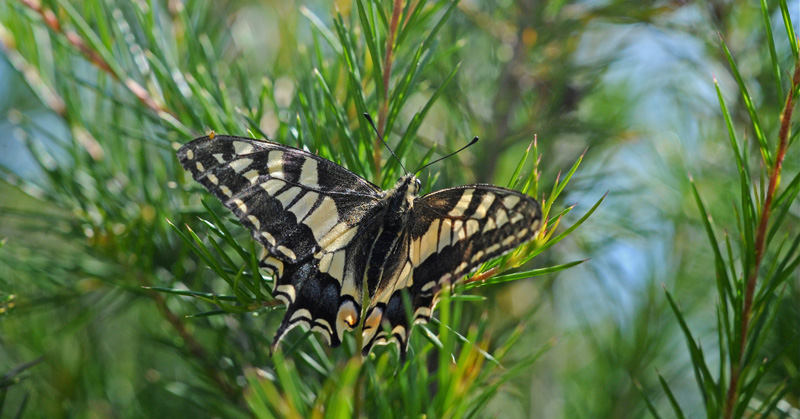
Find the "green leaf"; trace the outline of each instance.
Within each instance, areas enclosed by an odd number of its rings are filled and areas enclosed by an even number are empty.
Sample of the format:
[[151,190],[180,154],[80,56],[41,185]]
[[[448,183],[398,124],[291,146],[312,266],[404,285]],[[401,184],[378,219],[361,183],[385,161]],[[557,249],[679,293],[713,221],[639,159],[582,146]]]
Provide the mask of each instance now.
[[794,60],[797,61],[800,59],[800,47],[798,47],[798,43],[797,36],[794,32],[794,27],[792,23],[791,16],[790,12],[787,5],[786,0],[779,0],[779,5],[780,7],[785,29],[787,34],[787,37],[791,47],[791,51],[794,56]]
[[682,410],[669,385],[660,373],[658,373],[659,381],[666,394],[672,408],[677,418],[683,419],[686,417]]
[[724,40],[720,36],[720,41],[725,55],[728,61],[741,93],[747,110],[750,116],[755,136],[759,144],[761,153],[765,163],[769,167],[773,165],[773,159],[770,151],[769,146],[758,119],[757,112],[739,71]]
[[770,56],[772,64],[773,76],[776,86],[777,98],[784,98],[781,82],[781,75],[780,66],[773,36],[773,30],[771,25],[769,13],[770,13],[766,0],[761,0],[760,2],[762,14],[764,21],[764,26],[768,43]]

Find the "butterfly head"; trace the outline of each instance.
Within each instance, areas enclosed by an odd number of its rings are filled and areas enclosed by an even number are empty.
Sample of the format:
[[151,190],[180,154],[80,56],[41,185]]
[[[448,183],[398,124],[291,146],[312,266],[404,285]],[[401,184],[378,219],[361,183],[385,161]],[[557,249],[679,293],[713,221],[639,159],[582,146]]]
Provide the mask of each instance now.
[[397,211],[398,213],[402,213],[412,208],[415,200],[421,187],[421,182],[417,177],[412,174],[408,174],[400,178],[389,194],[390,198],[390,205],[393,211]]
[[409,203],[413,203],[414,199],[418,196],[419,191],[421,188],[421,183],[420,179],[413,174],[407,174],[401,178],[398,182],[398,187],[405,189],[405,195],[406,199]]

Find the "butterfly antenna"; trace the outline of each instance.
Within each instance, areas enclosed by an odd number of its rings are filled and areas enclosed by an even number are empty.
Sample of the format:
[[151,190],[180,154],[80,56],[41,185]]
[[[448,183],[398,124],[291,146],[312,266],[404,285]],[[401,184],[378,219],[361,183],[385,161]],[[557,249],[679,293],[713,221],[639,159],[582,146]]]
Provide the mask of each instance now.
[[368,113],[364,113],[363,115],[368,121],[370,123],[379,139],[380,139],[387,148],[398,162],[403,169],[406,174],[408,174],[408,170],[405,168],[400,159],[389,146],[383,138],[377,129],[371,117]]
[[440,161],[445,159],[454,155],[475,144],[479,139],[476,135],[469,143],[458,150],[438,159],[435,160],[427,164],[426,164],[414,172],[415,174],[418,173],[425,168]]

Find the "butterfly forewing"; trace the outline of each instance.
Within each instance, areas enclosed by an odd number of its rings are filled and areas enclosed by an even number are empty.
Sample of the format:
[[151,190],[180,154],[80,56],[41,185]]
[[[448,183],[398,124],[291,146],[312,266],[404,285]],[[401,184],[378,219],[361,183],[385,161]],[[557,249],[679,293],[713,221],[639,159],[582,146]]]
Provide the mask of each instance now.
[[383,194],[381,190],[364,179],[329,161],[304,151],[274,143],[238,137],[217,136],[199,138],[183,146],[178,152],[180,163],[204,186],[234,212],[265,250],[260,264],[274,273],[276,281],[274,296],[287,304],[287,313],[276,335],[276,344],[294,325],[303,324],[322,333],[331,345],[338,345],[344,327],[352,329],[360,318],[361,296],[361,274],[356,260],[358,244],[355,240],[362,228],[361,221]]

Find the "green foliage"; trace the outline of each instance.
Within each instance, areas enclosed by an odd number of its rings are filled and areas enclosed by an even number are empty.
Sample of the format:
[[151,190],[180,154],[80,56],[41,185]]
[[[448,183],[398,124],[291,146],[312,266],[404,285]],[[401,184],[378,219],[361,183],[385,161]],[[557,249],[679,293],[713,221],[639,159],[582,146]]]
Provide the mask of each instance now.
[[[308,1],[302,5],[281,1],[149,1],[11,0],[0,3],[0,63],[14,70],[0,103],[8,115],[0,145],[0,338],[0,415],[61,416],[340,417],[344,416],[515,417],[725,416],[779,417],[800,406],[800,367],[797,197],[800,187],[797,115],[785,118],[787,150],[774,192],[768,192],[779,159],[780,116],[788,98],[798,94],[785,75],[799,57],[792,4],[761,1],[761,10],[745,1],[698,3],[606,2]],[[271,298],[272,279],[256,269],[257,247],[238,223],[178,166],[175,149],[206,131],[263,137],[312,150],[386,188],[403,172],[360,115],[367,112],[408,169],[414,169],[480,135],[477,145],[420,173],[426,191],[477,181],[508,185],[538,198],[548,221],[535,241],[482,267],[445,296],[432,323],[414,328],[408,362],[400,365],[393,345],[361,359],[356,335],[348,333],[341,348],[330,349],[311,332],[295,329],[271,358],[268,349],[284,309]],[[702,94],[712,68],[722,112]],[[748,279],[756,273],[749,318],[745,314]],[[643,60],[631,44],[652,37]],[[660,63],[653,45],[666,46],[674,55]],[[708,34],[718,32],[726,41],[722,49]],[[756,255],[761,230],[764,252]],[[763,205],[773,196],[767,218]]]
[[[399,158],[407,162],[427,162],[437,149],[418,140],[420,127],[458,74],[458,64],[440,78],[432,67],[460,51],[440,46],[440,34],[459,2],[413,3],[404,9],[402,23],[379,2],[357,1],[348,12],[337,11],[331,20],[304,7],[301,11],[313,29],[300,50],[290,56],[292,75],[289,85],[278,62],[259,83],[252,62],[228,53],[233,42],[208,19],[220,12],[216,3],[165,4],[149,3],[8,3],[3,8],[7,55],[42,102],[63,119],[67,136],[56,135],[25,113],[15,113],[18,134],[37,163],[42,179],[5,177],[34,199],[49,203],[53,211],[9,206],[3,209],[24,220],[58,226],[53,242],[41,247],[14,273],[52,286],[20,290],[20,319],[11,328],[26,328],[49,317],[40,310],[55,311],[68,325],[55,335],[78,333],[80,360],[71,374],[75,379],[95,365],[113,364],[119,356],[106,342],[120,338],[135,351],[143,337],[155,353],[171,350],[193,368],[189,374],[138,361],[114,368],[149,367],[131,383],[138,394],[103,395],[102,386],[82,385],[80,398],[63,392],[56,379],[36,390],[34,398],[60,397],[60,402],[36,407],[39,415],[135,408],[141,414],[166,414],[170,409],[145,401],[166,391],[183,400],[178,409],[216,415],[303,416],[314,414],[335,416],[382,412],[455,417],[477,416],[507,381],[525,371],[554,343],[547,340],[522,356],[508,356],[523,332],[521,327],[491,339],[486,315],[476,317],[482,298],[463,293],[471,288],[533,277],[566,269],[580,262],[502,274],[520,266],[582,224],[600,202],[565,232],[554,235],[556,227],[572,207],[560,211],[535,242],[487,265],[441,302],[437,321],[416,329],[410,361],[399,366],[394,350],[379,351],[362,361],[353,335],[337,350],[328,349],[310,332],[291,334],[284,348],[268,358],[269,334],[281,316],[281,306],[271,298],[272,279],[259,273],[255,246],[238,224],[219,217],[226,213],[217,202],[199,202],[200,188],[180,170],[173,153],[177,146],[205,129],[262,136],[309,149],[385,186],[400,175],[399,160],[382,158],[383,147],[360,114],[377,110],[379,131],[385,132]],[[38,337],[20,330],[10,358],[40,355],[46,359],[39,377],[57,373],[59,349],[42,346]],[[511,180],[527,192],[538,193],[539,166],[525,170],[526,152]],[[119,325],[140,317],[140,329],[125,337],[93,326],[99,317],[112,316]],[[547,214],[580,163],[579,159],[542,205]],[[113,386],[120,373],[100,370],[93,380]],[[421,106],[408,103],[427,86]],[[24,364],[8,373],[12,378],[33,364]],[[161,354],[157,363],[171,362]],[[538,147],[532,156],[538,165]]]
[[[800,62],[794,49],[795,63],[779,120],[780,129],[765,129],[759,121],[759,112],[754,105],[744,81],[727,45],[722,41],[722,47],[744,101],[763,162],[754,174],[746,147],[736,137],[733,120],[715,80],[715,85],[739,176],[740,188],[740,203],[734,203],[737,232],[733,239],[725,232],[723,249],[716,236],[717,232],[709,212],[694,181],[692,189],[713,254],[717,293],[717,314],[718,353],[715,358],[705,351],[670,292],[666,296],[687,342],[696,383],[702,395],[707,418],[739,418],[749,416],[770,416],[798,379],[797,375],[786,382],[768,385],[762,384],[777,365],[793,362],[791,350],[796,348],[800,333],[790,337],[779,347],[766,351],[765,345],[780,313],[784,295],[800,265],[800,235],[785,217],[796,200],[800,177],[796,176],[779,191],[783,162],[793,141],[788,138],[792,126],[798,124],[793,116],[794,104],[800,90]],[[782,88],[779,69],[781,65],[776,51],[766,1],[760,4],[764,16],[770,55],[777,85]],[[686,417],[667,383],[660,377],[661,384],[677,417]],[[790,45],[796,45],[790,17],[784,4],[781,8]],[[764,132],[778,132],[777,142],[771,144]],[[649,404],[650,412],[657,416],[655,409]],[[778,99],[784,98],[779,89]],[[715,372],[714,362],[719,363]]]

